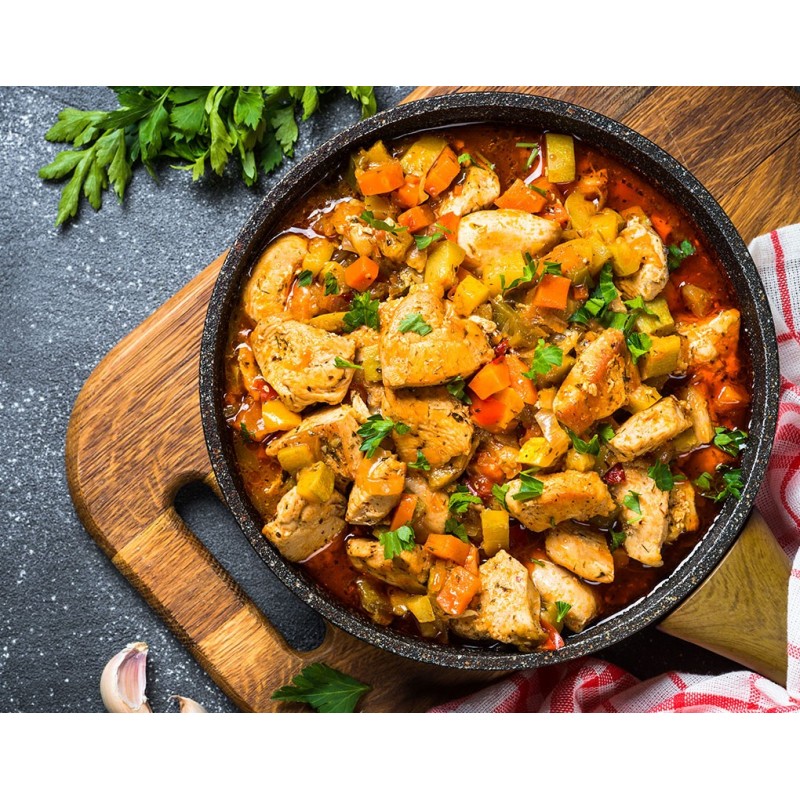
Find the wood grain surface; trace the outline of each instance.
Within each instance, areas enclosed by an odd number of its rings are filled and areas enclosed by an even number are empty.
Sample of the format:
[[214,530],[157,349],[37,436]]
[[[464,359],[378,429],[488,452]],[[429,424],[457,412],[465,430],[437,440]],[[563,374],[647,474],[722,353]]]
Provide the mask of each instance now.
[[[207,303],[223,257],[219,258],[117,345],[95,369],[76,400],[67,435],[67,475],[73,501],[86,528],[111,559],[235,703],[246,711],[296,710],[270,700],[270,695],[306,664],[320,659],[374,686],[361,705],[367,711],[416,711],[465,693],[499,677],[496,673],[472,673],[416,664],[373,648],[331,626],[320,649],[305,654],[291,650],[264,616],[177,515],[172,505],[176,491],[185,483],[199,479],[216,489],[201,431],[198,387],[199,346]],[[542,94],[583,105],[624,122],[666,148],[699,177],[727,211],[745,239],[796,220],[800,207],[796,165],[800,152],[800,107],[794,94],[784,89],[639,87],[421,87],[409,99],[444,93],[492,88]],[[788,565],[757,518],[704,586],[661,626],[667,631],[731,657],[778,680],[785,679],[785,593]],[[729,606],[736,611],[726,623],[713,611]]]

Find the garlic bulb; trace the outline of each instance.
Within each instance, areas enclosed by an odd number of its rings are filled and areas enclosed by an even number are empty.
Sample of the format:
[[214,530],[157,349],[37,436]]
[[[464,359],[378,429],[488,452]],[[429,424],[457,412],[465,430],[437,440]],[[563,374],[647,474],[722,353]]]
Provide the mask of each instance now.
[[152,713],[145,694],[146,680],[146,664],[148,645],[143,642],[135,642],[128,645],[108,662],[102,673],[100,684],[101,697],[107,710],[113,713]]
[[207,713],[205,708],[200,704],[190,698],[174,695],[169,699],[178,701],[180,713]]

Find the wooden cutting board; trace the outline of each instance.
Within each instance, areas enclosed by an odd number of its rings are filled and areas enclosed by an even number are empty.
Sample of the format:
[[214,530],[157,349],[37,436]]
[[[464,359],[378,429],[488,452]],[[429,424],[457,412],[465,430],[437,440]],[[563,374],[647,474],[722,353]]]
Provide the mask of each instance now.
[[[86,528],[109,557],[234,702],[244,710],[295,710],[270,700],[270,695],[308,663],[322,660],[374,686],[361,705],[369,711],[413,711],[467,693],[498,677],[496,673],[472,673],[416,664],[380,651],[329,625],[323,644],[310,654],[291,650],[264,616],[174,511],[173,499],[180,486],[199,479],[216,489],[201,428],[198,391],[199,349],[206,308],[222,259],[222,255],[117,345],[95,369],[76,400],[68,431],[66,451],[68,481],[75,506]],[[746,241],[775,227],[799,221],[800,104],[795,93],[781,88],[581,87],[421,87],[406,99],[415,99],[454,91],[513,90],[570,101],[617,119],[650,138],[686,165],[707,187],[726,210]],[[779,680],[785,675],[785,582],[788,566],[763,525],[753,524],[716,572],[725,579],[710,580],[671,617],[679,621],[670,632],[702,644]],[[714,609],[729,606],[734,616],[741,604],[719,602],[720,585],[728,598],[742,585],[734,578],[745,545],[775,578],[766,589],[774,593],[762,607],[775,610],[762,624],[757,653],[738,650],[742,622],[723,613],[703,620],[703,635],[696,635],[696,624],[707,604],[696,599],[701,591],[715,592]]]

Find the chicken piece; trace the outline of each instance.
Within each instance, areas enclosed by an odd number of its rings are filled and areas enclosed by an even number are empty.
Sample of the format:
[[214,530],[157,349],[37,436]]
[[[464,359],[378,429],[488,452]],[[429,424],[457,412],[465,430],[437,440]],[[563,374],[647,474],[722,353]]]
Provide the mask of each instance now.
[[479,640],[488,639],[532,649],[548,637],[540,623],[540,598],[524,566],[502,549],[494,556],[480,566],[481,590],[470,608],[461,617],[450,619],[450,627],[453,632],[465,638]]
[[576,633],[581,632],[598,614],[597,598],[592,588],[565,569],[551,562],[540,560],[539,563],[534,562],[530,563],[531,578],[536,589],[547,604],[552,605],[559,601],[571,605],[563,619],[566,627]]
[[580,435],[599,419],[607,417],[623,406],[626,400],[625,373],[626,369],[625,338],[622,331],[611,328],[606,330],[594,341],[581,351],[575,363],[559,388],[552,407],[559,421]]
[[312,503],[301,497],[297,491],[297,487],[293,487],[283,496],[278,504],[275,518],[263,528],[262,532],[284,557],[293,562],[303,561],[343,532],[346,526],[344,518],[345,510],[345,498],[335,490],[330,500],[324,503]]
[[634,414],[619,427],[609,445],[618,456],[619,460],[625,462],[630,461],[665,444],[692,425],[691,415],[685,402],[676,400],[672,395],[663,398],[652,406]]
[[444,533],[446,521],[449,517],[449,497],[447,493],[433,490],[424,476],[415,474],[407,474],[405,485],[405,492],[415,495],[417,499],[417,505],[415,510],[412,524],[415,531],[422,534],[439,533]]
[[494,171],[471,165],[466,171],[464,180],[460,187],[460,193],[456,194],[454,190],[449,191],[445,196],[438,210],[439,217],[449,213],[462,217],[472,212],[489,207],[500,195],[500,180]]
[[[662,565],[661,548],[665,541],[668,533],[668,515],[669,493],[658,488],[653,479],[649,477],[647,465],[642,464],[625,465],[625,479],[612,487],[613,494],[621,507],[621,518],[625,534],[624,547],[629,556],[643,564],[654,567]],[[630,505],[624,505],[627,496]],[[639,510],[634,509],[638,500]]]
[[715,365],[722,366],[721,361],[736,350],[738,343],[740,328],[740,312],[735,309],[727,309],[694,323],[676,323],[676,328],[679,333],[687,338],[689,346],[689,363],[692,368],[704,365]]
[[270,244],[255,264],[243,290],[243,303],[246,313],[254,320],[258,322],[274,315],[282,315],[294,274],[301,268],[303,259],[308,251],[308,240],[301,236],[293,234],[287,234]]
[[420,450],[432,468],[447,464],[451,459],[466,455],[471,451],[474,429],[466,406],[448,392],[444,386],[429,389],[395,391],[386,389],[382,406],[383,416],[396,422],[405,423],[410,429],[408,433],[400,434],[395,430],[392,434],[400,457],[407,463],[414,463]]
[[694,487],[690,481],[682,481],[675,483],[669,495],[669,529],[665,543],[672,543],[681,535],[686,532],[692,532],[699,529],[699,518],[696,507]]
[[[421,285],[405,297],[383,303],[380,308],[380,348],[379,352],[384,386],[393,388],[433,386],[446,383],[457,377],[467,377],[493,358],[493,352],[485,334],[475,322],[458,316],[450,302],[441,300],[427,285]],[[413,331],[402,332],[399,328],[402,321],[417,313],[433,330],[425,336]]]
[[640,268],[631,275],[616,279],[616,284],[627,299],[640,296],[647,301],[653,300],[665,287],[669,276],[666,248],[647,217],[637,215],[629,218],[626,226],[617,238],[627,243],[639,258]]
[[267,444],[265,451],[268,456],[277,457],[278,452],[289,445],[307,444],[311,449],[315,459],[319,458],[346,482],[354,481],[364,454],[359,450],[362,440],[358,433],[359,423],[352,407],[346,404],[332,409],[326,409],[309,415],[297,427]]
[[600,583],[612,583],[614,579],[614,562],[605,537],[602,533],[567,521],[548,533],[545,540],[546,553],[551,560],[582,578]]
[[361,538],[350,538],[346,543],[347,553],[355,569],[391,585],[415,594],[424,594],[427,589],[427,580],[431,565],[431,555],[419,545],[415,545],[413,550],[408,551],[404,550],[393,559],[385,559],[383,545],[375,539]]
[[542,493],[539,497],[522,501],[514,498],[522,490],[522,481],[518,479],[510,482],[506,500],[509,512],[532,531],[544,531],[566,520],[586,521],[594,517],[607,517],[617,510],[606,485],[596,472],[583,473],[576,470],[567,470],[558,473],[542,474],[538,478],[544,485]]
[[457,240],[459,245],[466,253],[465,263],[480,270],[492,264],[507,260],[510,253],[526,252],[534,257],[546,252],[558,243],[562,229],[556,222],[522,211],[510,209],[476,211],[462,218],[458,230]]
[[391,492],[392,483],[398,484],[402,488],[406,472],[406,464],[398,460],[392,453],[377,458],[369,469],[369,475],[364,475],[359,471],[349,497],[346,515],[346,521],[354,524],[373,525],[379,522],[394,508],[400,497],[401,491]]
[[345,338],[298,321],[273,317],[258,323],[251,337],[251,344],[265,380],[272,386],[286,406],[294,411],[301,411],[308,406],[320,402],[332,405],[342,402],[353,375],[353,369],[341,369],[335,366],[336,356],[351,362],[354,357],[355,343]]

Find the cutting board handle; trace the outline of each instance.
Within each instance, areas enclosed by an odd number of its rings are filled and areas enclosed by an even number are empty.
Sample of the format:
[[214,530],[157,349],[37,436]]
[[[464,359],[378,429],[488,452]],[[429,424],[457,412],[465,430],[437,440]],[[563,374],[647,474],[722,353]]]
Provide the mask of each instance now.
[[785,687],[787,672],[787,633],[788,587],[791,563],[759,513],[754,510],[734,545],[708,578],[675,610],[658,625],[659,629],[675,637],[694,643],[737,662]]

